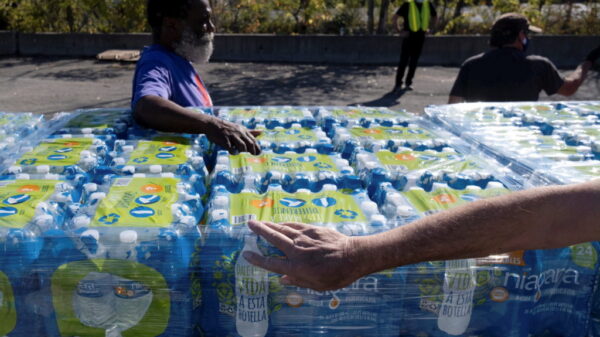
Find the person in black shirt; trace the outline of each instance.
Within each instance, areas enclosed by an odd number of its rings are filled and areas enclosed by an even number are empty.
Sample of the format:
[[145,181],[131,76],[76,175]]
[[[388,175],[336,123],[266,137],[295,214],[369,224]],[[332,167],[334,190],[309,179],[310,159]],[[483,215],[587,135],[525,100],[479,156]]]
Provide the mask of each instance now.
[[[585,79],[590,68],[595,58],[591,60],[587,59],[567,78],[562,78],[553,63],[545,57],[534,55],[526,56],[525,52],[529,43],[528,35],[530,31],[541,32],[539,28],[530,25],[526,17],[516,13],[508,13],[499,17],[492,26],[490,42],[492,49],[485,53],[474,56],[466,60],[462,65],[449,97],[449,103],[484,101],[537,101],[542,89],[550,96],[556,93],[566,96],[574,94]],[[588,58],[593,57],[592,52]]]
[[[404,38],[402,44],[401,54],[396,77],[394,92],[398,92],[402,87],[405,70],[408,64],[409,69],[407,74],[405,83],[407,89],[410,89],[417,65],[424,43],[426,34],[429,32],[430,27],[434,26],[437,18],[437,15],[434,6],[427,0],[407,0],[397,11],[394,15],[392,20],[396,29],[400,32],[400,36]],[[400,28],[398,19],[403,17],[403,29]]]

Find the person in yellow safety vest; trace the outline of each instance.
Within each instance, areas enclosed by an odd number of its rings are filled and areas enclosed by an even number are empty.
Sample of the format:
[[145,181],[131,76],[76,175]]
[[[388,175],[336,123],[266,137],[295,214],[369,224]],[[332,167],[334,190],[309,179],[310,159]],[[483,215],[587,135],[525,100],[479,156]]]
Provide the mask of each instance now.
[[[401,53],[393,92],[399,94],[406,90],[412,90],[411,86],[424,43],[426,34],[435,26],[437,16],[435,8],[429,0],[408,0],[402,4],[392,18],[394,26],[399,32],[401,37],[403,37]],[[404,83],[404,75],[407,65],[409,69]],[[402,28],[400,25],[399,18],[403,19]],[[407,85],[403,90],[402,86],[403,84]]]

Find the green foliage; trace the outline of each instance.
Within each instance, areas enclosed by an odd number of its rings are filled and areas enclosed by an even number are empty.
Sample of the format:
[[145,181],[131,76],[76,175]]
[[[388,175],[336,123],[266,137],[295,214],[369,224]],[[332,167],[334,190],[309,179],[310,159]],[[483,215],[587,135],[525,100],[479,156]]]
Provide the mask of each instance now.
[[[390,18],[404,0],[210,0],[218,33],[312,34],[387,34],[394,32]],[[431,0],[437,8],[438,21],[432,30],[438,34],[485,34],[498,14],[514,11],[524,13],[534,25],[541,26],[546,34],[596,34],[600,29],[600,2],[595,0],[529,0],[524,2],[520,0]],[[9,29],[26,32],[79,32],[94,33],[117,32],[138,32],[149,31],[145,17],[145,0],[0,0],[0,29]]]
[[10,29],[26,32],[81,32],[92,33],[115,32],[133,32],[146,31],[145,14],[145,0],[18,0],[0,0],[0,12],[5,13]]

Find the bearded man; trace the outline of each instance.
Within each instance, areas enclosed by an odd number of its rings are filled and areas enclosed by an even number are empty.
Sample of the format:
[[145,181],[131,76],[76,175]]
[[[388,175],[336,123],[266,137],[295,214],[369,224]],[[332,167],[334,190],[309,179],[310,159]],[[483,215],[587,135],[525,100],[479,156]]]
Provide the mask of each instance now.
[[147,0],[147,17],[153,33],[153,45],[145,48],[137,64],[134,76],[131,106],[135,120],[141,125],[161,131],[183,133],[206,134],[209,140],[221,146],[232,153],[241,152],[260,153],[260,148],[252,132],[240,125],[222,120],[208,113],[200,113],[185,107],[212,107],[212,100],[194,65],[207,63],[212,53],[215,28],[211,19],[211,10],[208,0]]

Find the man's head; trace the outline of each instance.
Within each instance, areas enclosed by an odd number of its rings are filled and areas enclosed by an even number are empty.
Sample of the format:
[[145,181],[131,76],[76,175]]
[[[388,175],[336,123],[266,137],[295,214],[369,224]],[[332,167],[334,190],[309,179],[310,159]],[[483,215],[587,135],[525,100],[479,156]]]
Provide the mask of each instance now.
[[535,26],[530,25],[529,22],[525,16],[517,13],[506,13],[497,18],[492,27],[491,32],[490,45],[493,47],[503,47],[503,46],[516,44],[518,46],[525,47],[522,45],[526,45],[527,38],[529,31],[540,33],[541,29]]
[[213,49],[212,44],[215,28],[211,20],[211,10],[208,0],[148,0],[147,5],[147,14],[148,20],[153,32],[154,41],[170,49],[181,56],[194,63],[203,63],[208,61]]

